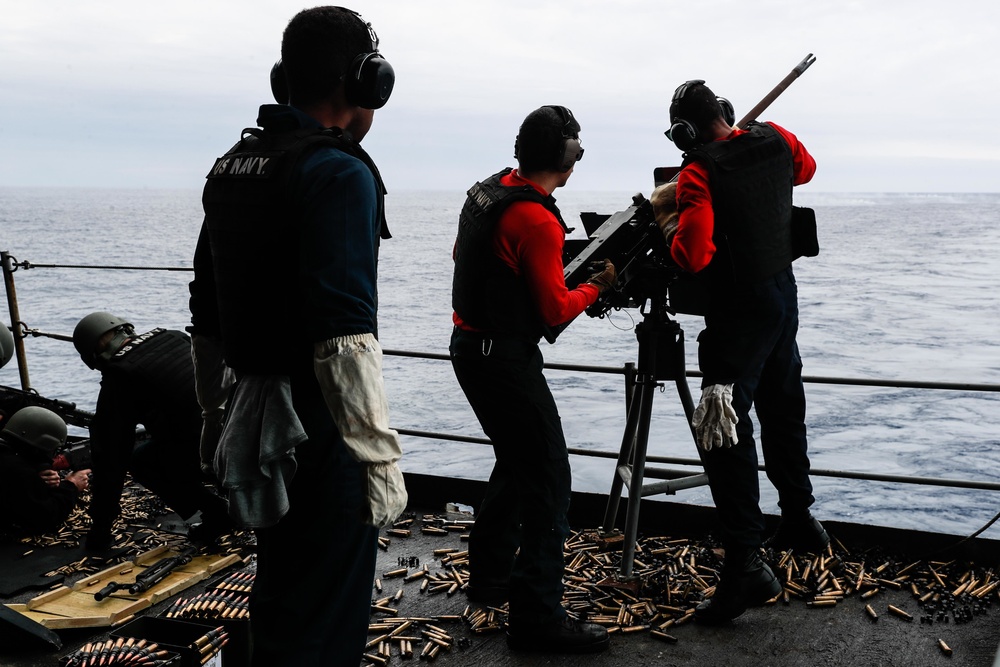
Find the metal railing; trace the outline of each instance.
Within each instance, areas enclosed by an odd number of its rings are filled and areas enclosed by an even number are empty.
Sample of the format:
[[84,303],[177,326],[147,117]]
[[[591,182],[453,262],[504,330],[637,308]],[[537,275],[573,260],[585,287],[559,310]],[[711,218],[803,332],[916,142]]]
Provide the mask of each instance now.
[[[67,336],[30,330],[20,318],[13,275],[17,269],[52,268],[118,270],[193,271],[193,268],[134,266],[44,264],[17,261],[7,251],[1,251],[0,256],[20,376],[23,388],[30,388],[23,341],[29,335],[70,340]],[[811,476],[859,480],[993,491],[1000,491],[1000,483],[981,481],[838,470],[810,469]],[[830,385],[978,392],[1000,392],[1000,384],[934,382],[817,376],[803,376],[806,383]],[[627,395],[633,387],[636,375],[635,363],[629,362],[618,367],[555,363],[545,363],[545,369],[574,372],[618,375],[623,376]],[[452,441],[483,445],[491,445],[489,439],[464,435],[403,428],[396,428],[399,433],[408,436],[433,440]],[[386,349],[383,354],[390,356],[447,362],[451,359],[447,354],[428,352]],[[647,456],[646,461],[650,463],[701,467],[701,461],[696,458],[657,456]],[[569,448],[569,454],[583,457],[617,459],[620,452]],[[686,370],[685,377],[698,378],[703,375],[697,370]],[[763,471],[764,465],[758,465],[758,470]],[[656,476],[655,471],[650,471],[649,476]]]
[[[982,481],[873,473],[867,472],[817,469],[810,469],[811,476],[884,482],[996,491],[1000,491],[1000,483]],[[938,390],[1000,392],[1000,384],[988,384],[929,382],[905,380],[889,380],[815,376],[803,376],[804,382],[814,384]],[[630,362],[618,367],[549,363],[544,364],[545,369],[575,372],[623,375],[627,393],[635,377],[635,364]],[[422,438],[485,445],[491,444],[487,438],[466,436],[457,434],[398,428],[400,434]],[[432,360],[450,361],[447,354],[417,352],[404,350],[384,349],[384,355]],[[646,456],[646,463],[693,466],[701,467],[701,461],[695,458],[660,456]],[[619,452],[584,449],[569,447],[569,454],[585,457],[617,459]],[[700,371],[686,370],[686,377],[693,378],[703,377]],[[758,471],[764,471],[764,465],[758,464]],[[654,477],[656,473],[650,472],[646,476]]]

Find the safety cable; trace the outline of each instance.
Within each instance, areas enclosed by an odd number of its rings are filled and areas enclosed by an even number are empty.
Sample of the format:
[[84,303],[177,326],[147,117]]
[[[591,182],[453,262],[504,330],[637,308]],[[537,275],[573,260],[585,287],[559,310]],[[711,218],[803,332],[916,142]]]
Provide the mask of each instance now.
[[179,271],[194,271],[193,267],[165,267],[143,266],[113,265],[85,265],[63,264],[38,264],[27,261],[13,263],[13,267],[22,268],[26,270],[34,268],[62,268],[85,269],[129,270]]
[[1000,519],[1000,511],[983,526],[971,534],[950,545],[931,552],[927,554],[928,557],[955,549],[965,543],[976,538]]

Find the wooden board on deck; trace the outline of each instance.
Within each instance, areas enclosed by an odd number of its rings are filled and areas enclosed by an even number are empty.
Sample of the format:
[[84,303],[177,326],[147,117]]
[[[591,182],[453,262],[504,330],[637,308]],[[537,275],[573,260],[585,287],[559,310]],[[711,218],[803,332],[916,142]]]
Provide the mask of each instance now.
[[112,581],[125,584],[134,583],[138,575],[161,560],[179,554],[164,545],[142,554],[130,563],[119,563],[77,582],[71,587],[61,586],[30,600],[25,604],[11,604],[7,606],[49,629],[93,627],[105,627],[119,624],[134,614],[176,594],[205,579],[217,572],[240,561],[236,554],[223,555],[212,554],[193,557],[191,561],[174,569],[162,580],[144,592],[131,594],[124,588],[99,601],[95,600],[94,594]]

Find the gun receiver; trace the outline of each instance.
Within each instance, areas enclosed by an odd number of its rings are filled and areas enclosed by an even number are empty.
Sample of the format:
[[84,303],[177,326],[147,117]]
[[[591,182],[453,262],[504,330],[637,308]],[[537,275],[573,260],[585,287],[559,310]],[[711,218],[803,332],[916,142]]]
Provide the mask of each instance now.
[[80,441],[72,443],[68,443],[57,451],[52,463],[53,470],[85,470],[93,467],[91,447],[89,439],[85,439]]
[[648,292],[664,291],[678,269],[669,260],[669,252],[662,232],[656,223],[651,203],[641,194],[635,194],[631,206],[610,216],[592,235],[589,244],[564,268],[564,278],[570,290],[585,281],[593,271],[589,267],[592,262],[610,259],[616,268],[619,287],[604,292],[595,303],[587,309],[587,314],[593,317],[603,315],[611,309],[637,305]]

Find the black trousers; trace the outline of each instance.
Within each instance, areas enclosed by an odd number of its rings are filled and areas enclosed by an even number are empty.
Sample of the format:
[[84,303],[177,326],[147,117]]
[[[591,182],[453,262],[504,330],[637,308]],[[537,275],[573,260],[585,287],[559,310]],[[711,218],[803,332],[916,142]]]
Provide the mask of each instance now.
[[764,522],[759,504],[758,461],[750,410],[754,406],[760,425],[760,442],[768,478],[778,492],[778,500],[783,516],[804,513],[814,501],[810,479],[805,420],[806,402],[802,379],[802,364],[796,340],[798,324],[797,289],[791,267],[762,282],[739,288],[721,296],[713,295],[713,307],[705,317],[706,327],[699,336],[699,363],[704,375],[703,386],[733,383],[733,405],[739,420],[737,426],[738,444],[730,448],[700,451],[722,527],[724,544],[731,548],[755,548],[761,545]]
[[200,510],[203,517],[224,518],[227,512],[225,501],[207,487],[200,466],[197,452],[198,432],[192,430],[185,439],[181,433],[136,438],[130,432],[128,437],[107,439],[99,442],[92,450],[94,473],[90,511],[96,532],[109,532],[121,509],[120,501],[127,473],[131,473],[134,480],[159,497],[183,519],[189,519]]
[[571,472],[559,414],[543,373],[543,358],[536,342],[522,339],[494,339],[456,329],[450,344],[451,360],[457,378],[493,447],[496,459],[485,498],[476,512],[476,521],[470,537],[470,587],[507,587],[509,592],[509,622],[513,627],[560,621],[566,615],[561,605],[563,589],[563,545],[569,533],[567,517],[571,490]]
[[313,377],[292,382],[294,407],[310,439],[296,448],[297,470],[289,490],[290,510],[275,526],[256,530],[258,559],[257,573],[251,595],[252,667],[358,667],[366,642],[377,549],[378,530],[361,522],[363,468],[350,455],[334,425]]

